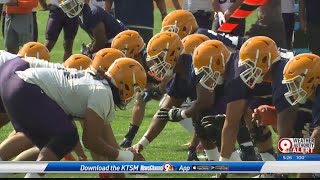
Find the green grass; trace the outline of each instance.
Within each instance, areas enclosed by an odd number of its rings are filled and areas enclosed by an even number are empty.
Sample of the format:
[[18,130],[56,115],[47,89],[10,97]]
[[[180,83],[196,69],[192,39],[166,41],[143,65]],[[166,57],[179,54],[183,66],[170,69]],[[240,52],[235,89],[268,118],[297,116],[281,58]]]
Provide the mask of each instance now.
[[[147,160],[158,161],[185,161],[187,156],[186,151],[186,147],[181,146],[184,144],[192,137],[185,129],[181,127],[179,123],[168,123],[167,127],[163,131],[148,147],[143,153]],[[113,121],[112,126],[118,143],[120,143],[128,129],[129,122],[131,118],[131,111],[117,111],[115,120]],[[145,118],[134,141],[135,144],[147,129],[153,115],[156,111],[158,107],[158,102],[152,101],[147,105]],[[39,33],[39,42],[45,42],[45,34],[46,24],[49,12],[39,11],[37,15],[38,19]],[[62,62],[63,50],[63,42],[62,44],[63,33],[61,33],[60,37],[51,53],[53,62]],[[74,43],[74,53],[79,53],[80,51],[81,43],[90,43],[89,38],[85,32],[81,29],[79,30]],[[165,178],[176,177],[187,177],[191,178],[204,177],[210,177],[215,174],[150,174],[149,177],[161,177]],[[47,177],[62,177],[77,178],[81,177],[86,178],[93,178],[98,176],[95,174],[48,174]],[[155,26],[154,33],[160,32],[161,21],[158,9],[155,9]],[[1,129],[0,140],[4,140],[12,130],[11,124],[10,124]],[[255,13],[247,19],[247,30],[255,19]],[[236,177],[250,177],[254,175],[233,175]],[[4,49],[3,43],[0,43],[0,49]],[[13,177],[23,177],[24,175],[20,174]],[[79,134],[83,134],[81,128],[79,128]],[[87,156],[89,156],[87,149],[86,151]],[[2,35],[0,41],[3,42]],[[128,177],[134,177],[136,176],[130,175]]]

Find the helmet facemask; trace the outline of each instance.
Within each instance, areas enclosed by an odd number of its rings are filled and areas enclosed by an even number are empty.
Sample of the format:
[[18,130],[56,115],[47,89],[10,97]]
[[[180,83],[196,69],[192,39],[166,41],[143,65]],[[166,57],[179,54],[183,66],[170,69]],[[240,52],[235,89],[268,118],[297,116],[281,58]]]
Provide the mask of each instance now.
[[[288,102],[293,106],[299,103],[302,104],[306,103],[307,98],[308,98],[307,94],[308,94],[302,87],[305,77],[304,75],[300,75],[290,80],[283,80],[282,83],[286,85],[288,90],[284,95]],[[306,70],[305,74],[306,74],[308,70]]]
[[179,31],[179,27],[177,25],[177,21],[175,21],[174,25],[169,25],[162,27],[161,32],[170,32],[177,33],[177,35]]
[[80,14],[81,10],[82,11],[84,4],[83,0],[65,0],[59,5],[60,7],[63,11],[69,18],[73,18]]
[[160,81],[164,79],[164,77],[170,75],[172,71],[172,67],[170,63],[166,62],[166,60],[169,48],[169,43],[167,43],[167,45],[165,49],[160,52],[156,55],[152,56],[148,56],[146,59],[147,63],[148,66],[150,71],[147,73],[151,76]]
[[[239,62],[239,67],[241,66],[245,66],[245,70],[240,74],[240,76],[244,83],[252,89],[254,88],[255,84],[257,84],[262,83],[265,73],[266,72],[263,72],[262,68],[261,68],[257,66],[257,62],[259,61],[259,50],[257,50],[256,57],[256,58],[253,62],[251,59],[241,60]],[[269,68],[271,64],[271,53],[269,53],[269,56],[267,62],[266,61],[268,68]]]
[[[209,66],[205,66],[200,68],[199,70],[195,72],[196,74],[197,75],[201,73],[203,74],[203,75],[199,82],[203,87],[210,91],[213,91],[216,86],[219,85],[223,84],[223,79],[221,73],[218,71],[214,71],[213,73],[212,66],[212,61],[213,57],[211,57],[210,61]],[[224,59],[222,60],[223,64],[222,63],[224,69],[225,68]],[[224,58],[223,54],[221,54],[222,56],[222,58]]]
[[[126,109],[130,109],[136,104],[137,100],[136,98],[138,94],[142,92],[142,90],[137,83],[135,74],[133,73],[132,79],[133,87],[132,85],[133,91],[134,92],[131,92],[130,87],[128,87],[128,85],[123,83],[119,85],[121,86],[119,88],[118,86],[120,96],[123,102],[122,103],[125,108]],[[128,93],[130,97],[125,97],[128,96]],[[132,93],[132,95],[130,94]]]

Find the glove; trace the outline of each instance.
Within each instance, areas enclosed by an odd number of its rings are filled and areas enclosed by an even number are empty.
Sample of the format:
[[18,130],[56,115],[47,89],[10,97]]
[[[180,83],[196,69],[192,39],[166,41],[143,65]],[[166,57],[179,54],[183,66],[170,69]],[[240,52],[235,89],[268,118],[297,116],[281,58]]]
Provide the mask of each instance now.
[[141,95],[144,102],[148,102],[153,99],[156,100],[161,99],[161,95],[162,96],[159,90],[159,88],[149,88],[151,89],[147,89],[142,92]]
[[157,118],[158,118],[164,121],[178,122],[182,120],[183,119],[184,119],[181,115],[182,109],[173,107],[172,109],[165,108],[161,108],[158,112],[157,114]]
[[81,50],[81,53],[91,58],[92,58],[92,54],[90,52],[90,47],[86,45],[83,43],[82,42],[82,46],[80,52]]
[[217,14],[219,19],[219,24],[220,26],[224,23],[226,22],[224,14],[222,12],[218,12]]

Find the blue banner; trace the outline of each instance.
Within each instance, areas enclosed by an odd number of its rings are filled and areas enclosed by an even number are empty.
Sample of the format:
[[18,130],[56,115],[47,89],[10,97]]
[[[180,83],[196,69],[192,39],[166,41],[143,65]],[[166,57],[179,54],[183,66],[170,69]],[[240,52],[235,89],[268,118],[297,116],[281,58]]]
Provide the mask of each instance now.
[[320,154],[279,154],[278,158],[277,156],[277,161],[320,161]]
[[156,173],[171,172],[178,173],[182,172],[201,173],[214,173],[225,172],[248,173],[258,173],[261,169],[265,162],[216,162],[212,161],[196,162],[125,162],[113,161],[101,162],[97,161],[93,162],[88,161],[86,162],[81,161],[79,162],[48,162],[48,164],[44,171],[45,172],[109,172],[114,172],[128,173],[132,172],[139,173]]

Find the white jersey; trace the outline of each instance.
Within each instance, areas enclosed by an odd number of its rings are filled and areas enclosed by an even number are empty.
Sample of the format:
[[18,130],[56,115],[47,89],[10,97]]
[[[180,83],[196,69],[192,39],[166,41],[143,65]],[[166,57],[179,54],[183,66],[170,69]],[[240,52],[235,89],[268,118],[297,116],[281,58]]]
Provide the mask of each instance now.
[[17,71],[16,73],[20,78],[29,83],[36,84],[68,114],[74,117],[84,118],[87,107],[91,109],[99,115],[106,123],[110,123],[113,119],[115,114],[115,107],[112,92],[110,87],[107,81],[103,81],[95,80],[93,76],[83,71],[68,71],[63,69],[41,68],[30,68],[24,71]]
[[6,62],[6,61],[11,60],[19,56],[17,54],[13,54],[3,50],[0,50],[0,66]]
[[[22,59],[27,60],[25,61],[29,62],[29,66],[32,68],[36,68],[34,67],[40,68],[44,67],[45,68],[64,68],[63,64],[57,63],[53,63],[43,60],[32,57],[27,57]],[[0,50],[0,67],[7,61],[11,60],[15,58],[20,57],[16,54],[13,54],[3,50]]]
[[187,10],[193,13],[197,12],[198,10],[202,10],[207,12],[211,12],[212,10],[212,0],[184,0],[184,8],[182,9]]

